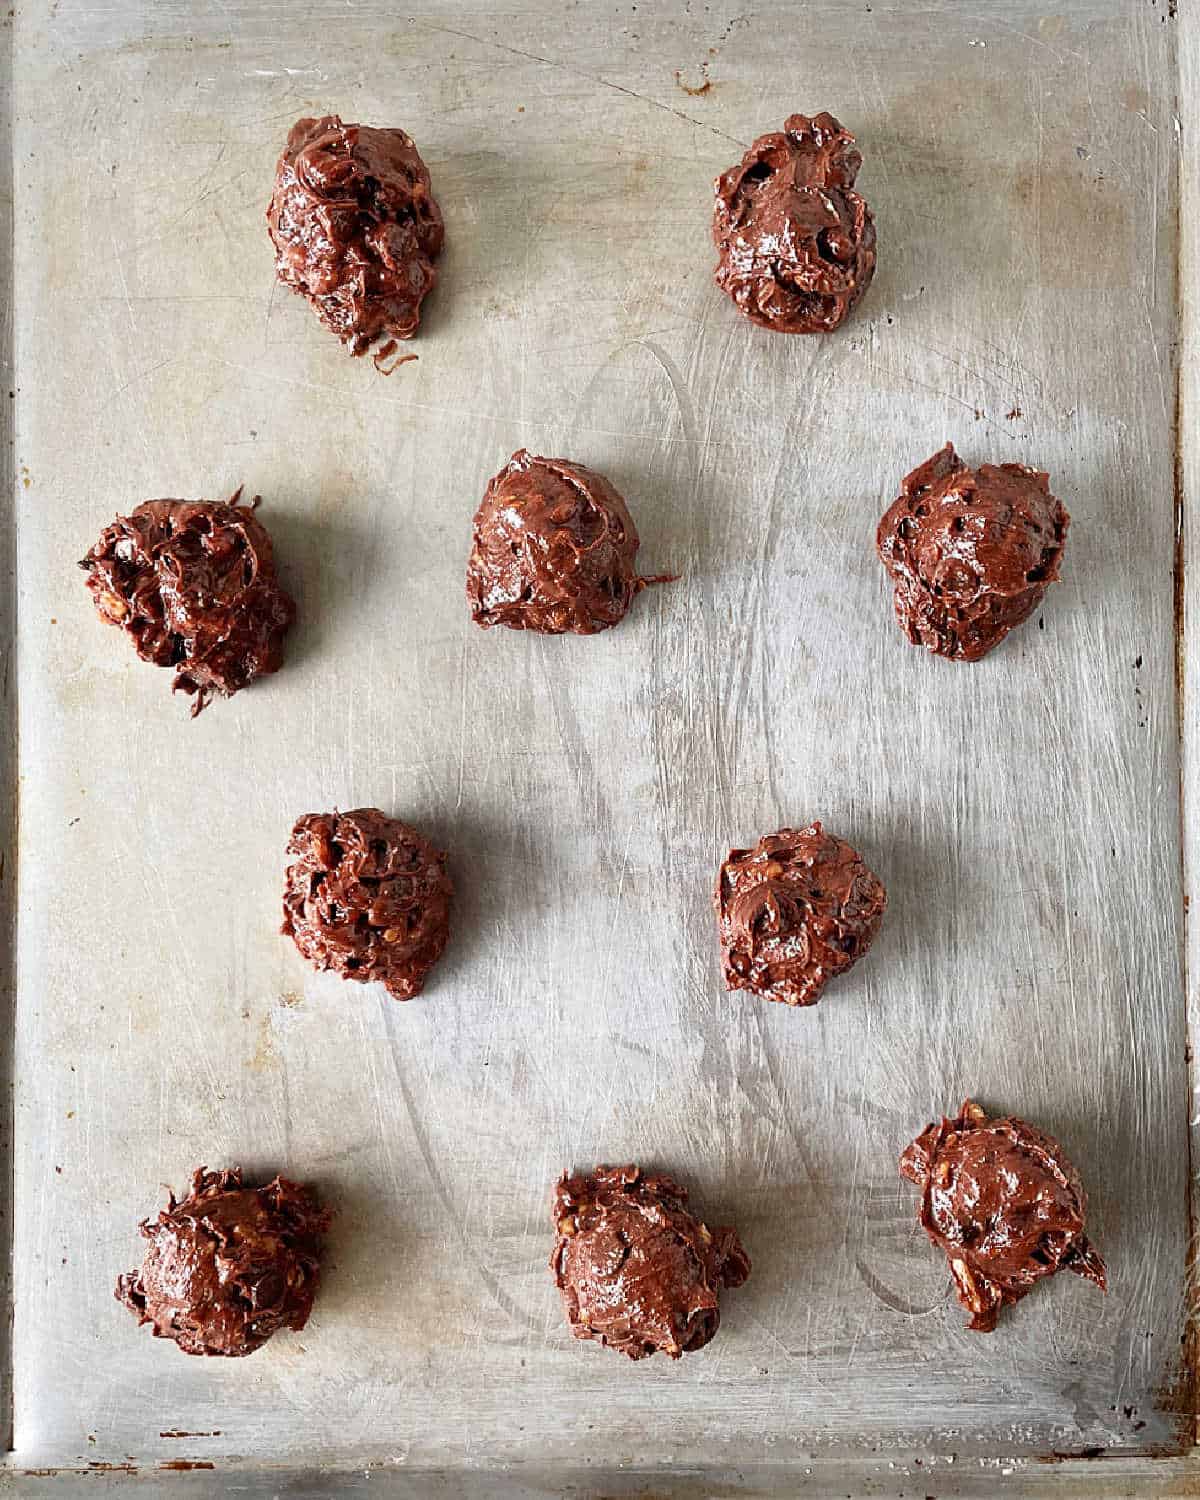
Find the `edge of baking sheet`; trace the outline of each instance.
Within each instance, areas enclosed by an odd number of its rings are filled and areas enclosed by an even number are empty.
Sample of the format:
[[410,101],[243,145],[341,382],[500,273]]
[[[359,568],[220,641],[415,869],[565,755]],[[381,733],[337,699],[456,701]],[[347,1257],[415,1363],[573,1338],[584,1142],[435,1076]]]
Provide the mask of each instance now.
[[[881,1496],[934,1491],[940,1496],[1073,1497],[1101,1500],[1119,1496],[1200,1495],[1200,1449],[1185,1457],[1150,1459],[1114,1457],[1046,1464],[1027,1459],[976,1461],[922,1476],[918,1454],[879,1455],[854,1467],[818,1464],[802,1477],[788,1470],[709,1472],[525,1470],[503,1474],[406,1472],[373,1465],[301,1471],[254,1464],[223,1464],[219,1474],[183,1459],[171,1473],[120,1466],[0,1472],[0,1487],[33,1499],[113,1492],[207,1498],[227,1495],[231,1485],[249,1498],[366,1494],[406,1500],[438,1494],[472,1500],[541,1500],[568,1494],[580,1500],[654,1495],[655,1500],[781,1496],[802,1487],[808,1497],[846,1495],[848,1484]],[[1185,973],[1192,1086],[1189,1107],[1193,1261],[1190,1268],[1187,1388],[1178,1395],[1194,1417],[1200,1407],[1197,1373],[1200,1333],[1197,1324],[1197,1174],[1200,1170],[1200,1012],[1193,981],[1200,972],[1200,920],[1191,921],[1188,908],[1200,892],[1200,758],[1191,725],[1200,708],[1200,655],[1187,647],[1200,615],[1200,520],[1191,512],[1200,489],[1200,438],[1193,415],[1200,409],[1200,183],[1195,142],[1200,136],[1200,0],[1169,0],[1176,20],[1178,190],[1178,340],[1176,348],[1176,630],[1183,858]],[[13,1139],[12,1044],[15,995],[13,934],[17,905],[15,852],[19,797],[15,687],[15,509],[18,480],[15,461],[12,347],[13,193],[12,132],[13,18],[0,13],[0,273],[6,294],[0,301],[0,445],[8,481],[0,524],[0,775],[9,794],[0,799],[0,1185],[0,1427],[5,1451],[12,1452],[11,1283]]]
[[1200,1047],[1200,1013],[1194,983],[1200,972],[1200,906],[1196,906],[1197,920],[1190,919],[1200,879],[1200,758],[1192,725],[1200,703],[1200,655],[1188,643],[1195,632],[1200,608],[1200,527],[1192,510],[1200,490],[1200,439],[1195,430],[1195,414],[1200,408],[1200,248],[1200,156],[1197,151],[1200,101],[1200,15],[1195,4],[1185,0],[1178,8],[1176,39],[1177,90],[1175,120],[1179,142],[1178,243],[1177,258],[1178,342],[1176,354],[1176,632],[1184,907],[1183,917],[1185,994],[1188,1012],[1191,1254],[1189,1262],[1186,1367],[1191,1376],[1190,1409],[1195,1423],[1200,1415],[1200,1332],[1197,1320],[1197,1172],[1200,1167],[1200,1098],[1197,1093],[1197,1052]]
[[15,495],[13,327],[13,249],[14,225],[12,137],[13,19],[0,11],[0,287],[0,450],[4,472],[4,510],[0,518],[0,784],[5,789],[0,797],[0,1431],[5,1451],[12,1447],[13,1415],[12,1354],[12,1243],[15,1206],[13,1196],[13,1102],[11,1068],[13,1049],[15,992],[16,842],[19,781],[16,738],[15,635],[16,599],[15,554]]
[[1132,1497],[1200,1496],[1200,1467],[1194,1458],[1047,1461],[978,1459],[954,1467],[919,1468],[920,1456],[911,1453],[848,1467],[819,1460],[801,1472],[791,1467],[707,1470],[531,1468],[509,1471],[412,1471],[376,1464],[296,1470],[247,1463],[211,1469],[184,1459],[170,1473],[119,1466],[29,1471],[13,1487],[23,1500],[62,1500],[62,1496],[130,1495],[139,1500],[216,1500],[232,1494],[243,1500],[328,1500],[334,1496],[362,1496],[369,1500],[592,1500],[777,1500],[800,1495],[806,1500],[857,1500],[862,1495],[884,1500],[952,1500],[1127,1500]]

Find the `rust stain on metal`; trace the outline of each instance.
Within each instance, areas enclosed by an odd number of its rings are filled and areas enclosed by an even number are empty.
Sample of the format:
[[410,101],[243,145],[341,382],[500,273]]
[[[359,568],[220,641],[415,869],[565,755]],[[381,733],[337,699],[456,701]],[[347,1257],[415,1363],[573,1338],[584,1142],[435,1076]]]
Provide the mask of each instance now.
[[708,62],[703,62],[700,69],[702,81],[698,86],[689,85],[685,80],[681,70],[676,70],[674,75],[677,86],[686,94],[692,97],[699,97],[707,95],[713,87],[713,82],[708,75]]

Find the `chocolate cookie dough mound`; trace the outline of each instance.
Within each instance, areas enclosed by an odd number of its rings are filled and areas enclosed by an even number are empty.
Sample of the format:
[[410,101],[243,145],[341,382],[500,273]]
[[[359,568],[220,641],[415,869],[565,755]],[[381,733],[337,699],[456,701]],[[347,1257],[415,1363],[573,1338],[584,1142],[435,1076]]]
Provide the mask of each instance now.
[[716,179],[713,236],[720,257],[714,280],[745,316],[763,327],[786,333],[820,333],[832,331],[843,322],[871,282],[876,264],[874,220],[864,200],[852,187],[863,160],[852,135],[830,114],[823,112],[811,118],[797,113],[786,119],[784,130],[756,138],[739,163]]
[[230,696],[260,676],[277,671],[283,662],[283,639],[295,616],[295,603],[277,582],[271,537],[252,512],[257,503],[241,506],[239,489],[229,502],[148,501],[112,523],[81,562],[100,617],[126,631],[141,658],[176,671],[172,688],[194,694],[193,716],[199,713],[213,693]]
[[550,634],[599,632],[621,622],[636,594],[649,584],[671,581],[670,575],[640,578],[634,569],[639,537],[623,498],[603,476],[571,461],[538,457],[520,449],[489,483],[473,522],[473,545],[468,565],[467,592],[474,621],[484,628],[498,625]]
[[286,869],[282,933],[291,937],[303,957],[318,971],[331,970],[348,980],[383,983],[395,999],[408,1000],[421,992],[426,977],[445,949],[449,933],[449,907],[453,888],[446,870],[446,856],[413,828],[371,807],[346,813],[310,814],[298,819],[287,849],[294,862]]
[[718,920],[724,975],[727,989],[747,989],[762,998],[798,1007],[817,1003],[828,980],[847,971],[867,951],[876,935],[887,903],[884,886],[848,843],[824,831],[819,821],[799,830],[787,828],[761,838],[753,849],[733,849],[720,869],[714,897]]
[[402,130],[344,124],[338,116],[300,119],[292,128],[278,166],[267,221],[276,256],[278,280],[306,297],[320,318],[358,356],[377,339],[410,339],[418,329],[421,302],[438,281],[434,264],[445,242],[442,215],[432,195],[429,173],[411,138]]
[[959,1299],[971,1314],[970,1329],[993,1332],[1002,1306],[1020,1301],[1036,1282],[1065,1268],[1107,1290],[1105,1264],[1084,1233],[1086,1196],[1078,1175],[1057,1141],[1019,1118],[988,1118],[981,1106],[967,1099],[956,1119],[929,1125],[900,1157],[900,1173],[923,1191],[918,1219],[931,1240],[946,1252]]
[[894,584],[894,611],[908,640],[944,657],[973,662],[988,653],[1039,606],[1050,583],[1057,579],[1070,517],[1060,502],[1050,493],[1047,474],[1018,464],[984,465],[974,472],[963,464],[950,443],[903,479],[901,494],[879,522],[877,550]]
[[311,1190],[279,1176],[262,1188],[244,1188],[240,1168],[213,1173],[201,1168],[194,1173],[190,1193],[180,1202],[171,1194],[167,1208],[153,1221],[144,1221],[140,1231],[150,1243],[140,1269],[118,1278],[115,1296],[159,1337],[172,1339],[187,1354],[232,1357],[252,1354],[281,1328],[302,1329],[309,1318],[319,1279],[320,1238],[331,1221]]
[[554,1195],[553,1213],[558,1237],[550,1262],[573,1335],[609,1346],[636,1360],[661,1352],[674,1359],[707,1345],[719,1329],[719,1290],[741,1285],[750,1273],[750,1262],[734,1228],[710,1229],[686,1210],[687,1192],[666,1176],[644,1174],[638,1166],[612,1167],[600,1165],[590,1174],[561,1177]]

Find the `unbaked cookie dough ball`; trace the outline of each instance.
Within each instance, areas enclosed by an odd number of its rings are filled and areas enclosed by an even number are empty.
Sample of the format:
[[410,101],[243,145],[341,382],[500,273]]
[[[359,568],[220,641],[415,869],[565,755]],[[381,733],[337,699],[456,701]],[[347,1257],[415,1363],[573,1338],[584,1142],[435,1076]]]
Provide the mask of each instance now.
[[381,982],[395,999],[407,1000],[420,993],[429,972],[441,956],[449,937],[449,910],[453,887],[446,870],[446,855],[413,828],[371,807],[348,812],[304,815],[295,824],[287,850],[293,861],[286,870],[282,929],[313,968],[360,982]]
[[976,471],[965,466],[950,443],[904,478],[900,495],[880,521],[877,537],[878,553],[894,585],[894,605],[898,621],[908,640],[946,658],[976,662],[1039,607],[1050,583],[1057,580],[1070,518],[1061,503],[1050,493],[1048,474],[1019,464],[983,465]]
[[310,1189],[278,1176],[261,1188],[244,1188],[241,1169],[212,1172],[200,1167],[193,1176],[190,1193],[180,1201],[170,1194],[168,1205],[154,1221],[144,1221],[140,1231],[149,1243],[141,1268],[119,1277],[115,1295],[143,1324],[150,1323],[155,1337],[171,1339],[187,1354],[237,1357],[253,1353],[282,1328],[303,1329],[309,1317],[319,1281],[320,1239],[332,1220]]
[[473,543],[467,571],[467,593],[474,622],[486,629],[496,625],[548,634],[592,634],[612,627],[624,619],[634,597],[649,584],[672,581],[671,576],[639,577],[634,566],[640,538],[623,498],[603,475],[568,460],[539,457],[520,449],[489,483],[473,522]]
[[561,1177],[554,1194],[553,1215],[558,1236],[550,1263],[573,1335],[579,1339],[595,1340],[636,1360],[661,1352],[674,1359],[705,1346],[715,1335],[720,1323],[719,1300],[721,1288],[741,1286],[750,1273],[750,1261],[734,1228],[710,1228],[687,1211],[687,1191],[666,1176],[645,1173],[635,1165],[616,1167],[600,1165],[592,1173]]
[[[344,123],[338,116],[299,119],[292,128],[278,165],[266,222],[276,255],[278,281],[305,297],[322,322],[359,356],[378,340],[409,340],[419,328],[421,302],[437,282],[436,262],[444,243],[443,218],[432,193],[429,173],[414,143],[404,131]],[[390,351],[386,345],[377,353],[377,363]]]
[[174,670],[173,688],[194,695],[193,717],[202,710],[213,694],[230,696],[259,677],[277,671],[282,664],[284,637],[295,616],[295,601],[278,585],[271,537],[253,512],[258,500],[242,506],[239,489],[228,502],[194,502],[172,499],[150,500],[109,525],[81,563],[100,618],[123,629],[142,659]]
[[1106,1290],[1106,1264],[1085,1235],[1086,1196],[1078,1174],[1055,1139],[1017,1117],[989,1118],[979,1105],[967,1099],[956,1118],[929,1124],[901,1155],[899,1172],[922,1190],[917,1218],[932,1242],[946,1253],[959,1299],[970,1314],[971,1330],[993,1332],[1003,1305],[1017,1303],[1039,1281],[1065,1268]]
[[817,1003],[828,980],[848,971],[873,943],[886,907],[885,887],[853,848],[815,822],[802,829],[785,828],[761,838],[753,849],[733,849],[721,867],[714,895],[726,988],[745,989],[765,999],[802,1007]]
[[805,334],[830,332],[842,324],[872,281],[876,260],[875,222],[864,200],[852,187],[863,160],[853,137],[832,115],[823,112],[811,118],[797,113],[787,119],[783,130],[757,137],[740,162],[716,179],[713,234],[719,257],[714,280],[748,319],[773,331]]

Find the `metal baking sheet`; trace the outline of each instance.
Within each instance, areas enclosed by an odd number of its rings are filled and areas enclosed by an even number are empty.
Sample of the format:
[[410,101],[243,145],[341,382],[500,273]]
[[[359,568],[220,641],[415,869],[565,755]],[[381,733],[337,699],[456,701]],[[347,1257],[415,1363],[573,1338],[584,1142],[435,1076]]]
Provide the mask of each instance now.
[[[421,1476],[516,1494],[564,1486],[754,1482],[779,1493],[847,1475],[950,1494],[1057,1455],[1129,1465],[1187,1443],[1192,1402],[1184,1339],[1189,1177],[1176,649],[1177,30],[1167,0],[898,4],[425,5],[412,17],[374,0],[194,4],[31,0],[14,11],[14,352],[20,810],[13,1167],[12,1478],[59,1493],[73,1478],[216,1493]],[[447,218],[447,255],[411,362],[386,379],[349,357],[274,280],[263,218],[275,156],[294,117],[328,111],[413,132]],[[114,513],[152,495],[223,496],[240,484],[257,493],[301,612],[284,672],[196,719],[93,613],[74,563]],[[337,1211],[324,1288],[309,1327],[239,1362],[189,1360],[136,1328],[111,1289],[140,1253],[135,1225],[200,1162],[311,1179]],[[948,438],[969,458],[1045,466],[1073,516],[1065,577],[1036,619],[983,664],[956,668],[903,645],[872,550],[873,527],[904,473]],[[711,1217],[740,1225],[755,1267],[703,1356],[636,1366],[568,1338],[547,1271],[549,1186],[561,1167],[632,1157],[673,1169]],[[969,1334],[894,1166],[910,1135],[968,1092],[1061,1135],[1088,1184],[1110,1295],[1063,1276],[1015,1309],[993,1339]],[[880,241],[879,274],[851,324],[830,339],[776,338],[744,323],[710,284],[709,184],[751,138],[797,108],[832,108],[859,136]],[[648,569],[681,572],[603,638],[559,640],[476,631],[461,597],[470,518],[487,477],[521,444],[601,468],[631,500]],[[276,931],[284,842],[299,812],[370,803],[420,824],[449,849],[458,892],[454,941],[427,994],[409,1005],[308,972]],[[812,816],[850,837],[888,883],[890,915],[873,953],[812,1012],[762,1005],[721,990],[708,891],[725,848]]]

